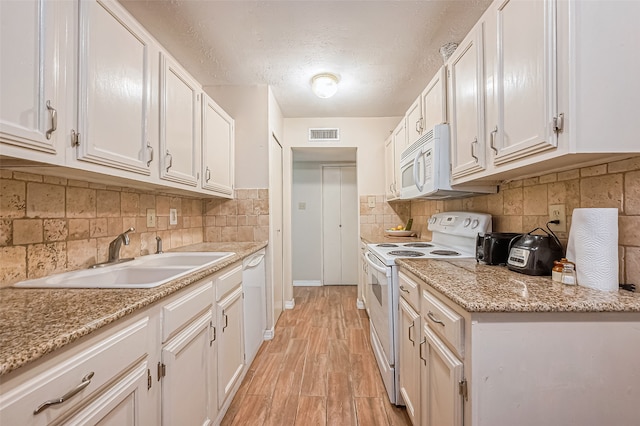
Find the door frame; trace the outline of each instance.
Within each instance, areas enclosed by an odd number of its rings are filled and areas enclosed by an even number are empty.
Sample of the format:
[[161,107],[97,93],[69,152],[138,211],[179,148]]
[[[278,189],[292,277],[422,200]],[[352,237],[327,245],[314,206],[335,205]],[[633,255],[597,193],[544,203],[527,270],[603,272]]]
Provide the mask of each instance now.
[[276,258],[274,251],[274,243],[278,231],[280,232],[281,246],[280,260],[281,278],[281,304],[280,315],[286,308],[285,285],[284,231],[284,156],[284,149],[282,144],[274,133],[272,132],[269,143],[269,165],[270,171],[273,166],[271,162],[272,156],[271,150],[274,143],[278,145],[280,152],[281,171],[280,174],[281,178],[280,187],[281,199],[280,212],[281,222],[279,231],[276,225],[271,218],[273,217],[273,210],[275,206],[273,189],[275,188],[276,184],[273,173],[269,172],[269,201],[270,219],[269,224],[270,244],[268,244],[269,262],[267,263],[269,282],[267,287],[269,291],[267,298],[268,302],[267,317],[267,325],[269,328],[265,333],[265,339],[271,339],[274,335],[275,325],[279,317],[275,317],[276,310],[275,289],[275,280]]

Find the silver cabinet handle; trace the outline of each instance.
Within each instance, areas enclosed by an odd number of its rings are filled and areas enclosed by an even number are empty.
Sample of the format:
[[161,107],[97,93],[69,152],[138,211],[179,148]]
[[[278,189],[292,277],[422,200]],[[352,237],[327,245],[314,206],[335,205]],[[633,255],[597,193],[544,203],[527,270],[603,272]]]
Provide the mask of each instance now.
[[172,155],[171,155],[169,150],[167,149],[166,153],[166,157],[170,158],[169,159],[169,164],[166,168],[166,171],[169,172],[169,170],[172,166]]
[[210,341],[210,346],[212,346],[215,341],[217,336],[216,335],[216,328],[213,323],[213,321],[210,321],[210,325],[209,326],[212,331],[213,335],[211,340]]
[[402,285],[399,286],[399,287],[401,291],[408,293],[410,293],[410,291],[409,290],[405,290],[407,289]]
[[411,331],[413,327],[414,329],[415,323],[414,321],[408,328],[408,338],[412,343],[413,346],[415,346],[415,341],[411,336]]
[[80,384],[60,397],[45,402],[40,405],[34,410],[34,414],[38,414],[46,409],[51,406],[60,404],[66,401],[86,388],[91,382],[92,377],[94,376],[94,372],[91,372],[84,376]]
[[437,318],[430,310],[427,315],[429,319],[435,323],[445,326],[445,323]]
[[206,183],[207,181],[208,183],[211,178],[211,172],[209,167],[207,166],[206,168],[205,177]]
[[228,326],[228,318],[227,314],[223,311],[222,315],[224,316],[224,325],[222,329],[222,333]]
[[423,128],[423,119],[422,117],[417,121],[416,122],[416,132],[419,134],[421,134],[424,129]]
[[478,142],[476,137],[472,143],[471,144],[471,155],[474,159],[477,164],[480,161],[475,153],[475,148]]
[[491,149],[495,152],[496,156],[498,154],[498,150],[495,146],[495,138],[498,131],[498,129],[497,124],[495,128],[491,133],[490,144]]
[[57,110],[51,106],[51,104],[50,100],[47,100],[46,105],[47,108],[50,113],[51,117],[52,124],[50,129],[46,131],[46,139],[50,139],[53,132],[57,131]]
[[419,354],[421,361],[422,359],[425,366],[427,361],[423,356],[423,346],[426,342],[426,337],[422,339],[422,340],[419,344]]
[[153,148],[149,143],[147,140],[147,150],[149,154],[149,159],[147,162],[147,167],[149,167],[154,157],[154,152]]

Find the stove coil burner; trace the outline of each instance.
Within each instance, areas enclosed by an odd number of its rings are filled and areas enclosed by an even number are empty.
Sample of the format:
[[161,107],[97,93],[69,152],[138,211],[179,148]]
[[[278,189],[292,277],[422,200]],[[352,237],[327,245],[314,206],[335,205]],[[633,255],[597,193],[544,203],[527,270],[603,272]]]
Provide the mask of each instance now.
[[383,243],[375,245],[378,247],[398,247],[398,245],[397,244],[389,243]]
[[403,247],[422,248],[426,248],[433,247],[433,244],[427,243],[421,243],[418,242],[414,243],[407,243],[403,245]]
[[396,250],[388,252],[388,255],[406,257],[419,257],[424,256],[424,253],[416,252],[418,251],[404,250]]
[[430,252],[432,253],[431,254],[437,255],[448,256],[457,256],[461,254],[457,252],[450,250],[434,250]]

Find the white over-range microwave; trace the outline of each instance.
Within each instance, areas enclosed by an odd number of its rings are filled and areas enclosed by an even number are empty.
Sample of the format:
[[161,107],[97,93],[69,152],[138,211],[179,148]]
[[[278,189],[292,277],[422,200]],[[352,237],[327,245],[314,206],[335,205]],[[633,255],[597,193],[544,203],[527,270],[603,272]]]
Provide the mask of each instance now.
[[401,184],[400,199],[407,199],[419,198],[432,199],[460,198],[481,193],[493,193],[497,192],[497,187],[490,185],[468,185],[452,187],[451,182],[450,145],[449,128],[448,124],[439,124],[429,130],[412,145],[402,152],[400,162],[400,180]]

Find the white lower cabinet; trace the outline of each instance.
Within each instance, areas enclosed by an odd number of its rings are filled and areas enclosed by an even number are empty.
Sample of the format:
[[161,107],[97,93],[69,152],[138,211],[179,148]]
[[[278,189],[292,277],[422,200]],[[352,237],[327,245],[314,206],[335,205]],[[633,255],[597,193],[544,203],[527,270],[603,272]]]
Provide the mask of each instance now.
[[51,424],[80,425],[210,425],[219,424],[245,373],[242,263],[238,262],[188,287],[144,310],[111,325],[26,367],[11,372],[0,381],[0,425],[47,425]]
[[[636,384],[640,381],[640,369],[629,368],[635,361],[640,347],[639,314],[632,312],[468,312],[408,271],[400,270],[398,283],[406,289],[417,283],[420,290],[420,318],[415,318],[416,312],[408,302],[410,294],[404,292],[400,304],[400,379],[401,393],[413,424],[429,426],[562,425],[636,425],[640,417],[636,406],[640,391]],[[417,355],[411,341],[419,338]],[[419,388],[412,387],[419,377]]]
[[3,380],[0,396],[0,425],[47,425],[52,423],[81,424],[145,425],[154,422],[154,393],[147,387],[151,377],[150,365],[153,361],[153,343],[155,324],[151,317],[144,315],[133,321],[126,321],[123,325],[112,327],[108,330],[71,349],[62,352],[26,371]]
[[245,367],[244,341],[242,274],[242,266],[240,265],[217,277],[216,282],[217,303],[216,301],[218,331],[217,378],[218,408],[222,409],[232,393],[234,393],[241,379]]

